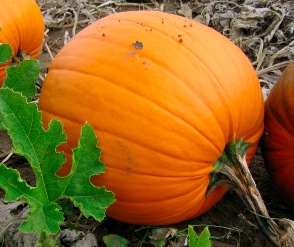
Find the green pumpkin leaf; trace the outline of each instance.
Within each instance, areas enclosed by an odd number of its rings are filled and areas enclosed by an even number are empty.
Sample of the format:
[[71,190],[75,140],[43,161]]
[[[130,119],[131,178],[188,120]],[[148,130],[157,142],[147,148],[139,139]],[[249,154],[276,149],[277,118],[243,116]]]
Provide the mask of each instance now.
[[[40,71],[40,65],[39,61],[35,60],[24,60],[17,66],[8,67],[6,70],[6,77],[2,86],[4,88],[9,88],[14,90],[14,91],[22,93],[29,101],[35,96],[36,92],[35,82],[38,78]],[[0,63],[6,63],[12,56],[12,50],[9,44],[0,44]],[[0,130],[4,129],[2,121],[3,121],[3,117],[0,113]]]
[[105,236],[104,235],[103,240],[107,247],[128,247],[130,243],[128,240],[118,235],[114,234],[109,234]]
[[114,202],[114,196],[112,192],[106,191],[105,187],[99,188],[95,187],[90,181],[90,177],[105,171],[105,165],[100,161],[101,151],[97,146],[97,139],[92,128],[87,123],[83,126],[78,146],[73,152],[73,160],[72,169],[69,175],[65,177],[58,177],[56,173],[65,161],[64,155],[60,152],[56,152],[56,148],[66,140],[61,123],[56,120],[52,120],[47,131],[43,130],[41,119],[41,112],[39,112],[35,103],[28,103],[26,98],[22,95],[8,88],[0,88],[0,112],[4,117],[3,124],[12,140],[14,152],[26,158],[30,164],[36,176],[36,187],[29,186],[26,181],[22,180],[17,170],[15,170],[0,164],[0,187],[6,192],[5,196],[5,200],[12,202],[16,200],[24,200],[30,207],[30,211],[26,220],[20,225],[20,229],[24,232],[40,232],[45,231],[49,233],[55,234],[60,230],[59,226],[64,220],[62,210],[57,201],[63,198],[67,198],[73,201],[76,206],[80,208],[85,217],[92,216],[100,222],[105,216],[105,211],[110,204]]
[[34,60],[33,59],[29,60],[25,60],[21,62],[18,66],[12,66],[7,68],[6,71],[6,77],[4,81],[3,87],[6,87],[14,90],[14,91],[22,93],[28,100],[30,100],[35,96],[36,92],[35,82],[37,81],[40,71],[40,64],[38,60]]
[[68,182],[66,187],[63,185],[65,189],[62,196],[68,198],[78,207],[79,207],[84,216],[88,217],[94,215],[96,219],[100,221],[104,219],[105,215],[105,211],[110,204],[110,203],[114,202],[112,193],[106,191],[105,187],[94,187],[90,181],[90,177],[96,174],[105,173],[105,165],[100,161],[101,153],[101,149],[97,147],[97,140],[93,128],[87,122],[82,129],[82,134],[81,134],[78,147],[73,150],[73,160],[72,169],[69,175],[67,176]]
[[189,247],[212,247],[212,245],[210,239],[210,233],[208,229],[208,227],[205,227],[199,236],[196,233],[191,225],[189,225],[188,228],[189,243]]
[[190,247],[195,246],[197,246],[198,238],[198,236],[191,225],[189,225],[188,228],[189,244]]
[[10,45],[6,44],[0,44],[0,64],[4,64],[9,61],[9,60],[12,56],[12,47],[11,49]]
[[205,227],[199,236],[198,240],[197,247],[212,247],[212,245],[210,239],[210,233],[208,229],[208,227]]

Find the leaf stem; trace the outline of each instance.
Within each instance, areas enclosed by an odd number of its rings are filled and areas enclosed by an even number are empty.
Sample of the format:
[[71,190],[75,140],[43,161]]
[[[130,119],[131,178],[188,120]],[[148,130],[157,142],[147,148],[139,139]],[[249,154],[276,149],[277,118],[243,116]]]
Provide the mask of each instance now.
[[244,142],[241,140],[237,142],[231,142],[225,149],[224,153],[217,162],[215,162],[207,194],[209,194],[216,188],[221,185],[228,185],[233,189],[234,189],[241,199],[252,212],[258,225],[263,233],[274,246],[284,247],[293,246],[294,244],[294,222],[288,219],[278,219],[275,221],[269,216],[268,212],[248,167],[246,160],[246,152],[250,144]]

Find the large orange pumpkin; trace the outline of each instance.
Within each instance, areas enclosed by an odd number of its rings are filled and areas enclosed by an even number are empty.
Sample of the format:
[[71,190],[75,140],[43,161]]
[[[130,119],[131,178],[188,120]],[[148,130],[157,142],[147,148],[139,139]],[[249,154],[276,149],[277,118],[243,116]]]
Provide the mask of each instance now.
[[266,165],[274,186],[278,189],[279,193],[294,210],[294,152],[293,148],[294,144],[294,68],[294,60],[284,71],[270,93],[265,103],[265,133],[263,139],[263,151]]
[[[44,22],[42,14],[35,0],[0,0],[0,43],[5,43],[9,44],[12,48],[13,53],[13,57],[18,56],[20,52],[24,55],[32,58],[36,58],[39,54],[42,44],[44,32]],[[0,65],[0,87],[4,81],[5,75],[5,70],[13,60],[9,60],[5,65]]]
[[[71,149],[77,145],[80,129],[84,122],[88,121],[95,129],[102,152],[102,160],[106,165],[106,173],[92,178],[92,182],[97,186],[105,185],[107,189],[115,193],[116,201],[107,211],[108,216],[124,222],[155,225],[175,223],[200,215],[220,200],[228,187],[220,186],[208,196],[206,194],[213,165],[221,156],[227,144],[234,140],[244,139],[252,144],[248,151],[247,160],[251,160],[263,130],[263,100],[258,80],[250,62],[237,46],[216,31],[192,20],[175,15],[153,11],[135,11],[114,14],[99,20],[79,33],[61,50],[52,63],[41,93],[40,108],[43,112],[43,120],[46,127],[52,118],[60,119],[68,136],[68,143],[60,147],[71,160]],[[65,176],[69,171],[70,166],[68,161],[58,173]]]

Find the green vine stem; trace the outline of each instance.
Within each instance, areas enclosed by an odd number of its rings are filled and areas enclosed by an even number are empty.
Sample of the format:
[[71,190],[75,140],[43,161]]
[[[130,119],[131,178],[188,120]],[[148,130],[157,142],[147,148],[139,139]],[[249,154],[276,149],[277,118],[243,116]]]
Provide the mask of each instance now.
[[59,237],[59,233],[55,235],[49,234],[49,233],[45,231],[41,231],[40,234],[39,240],[37,244],[36,243],[36,247],[51,247],[60,246],[57,244],[57,240]]
[[294,221],[287,219],[277,219],[273,220],[269,215],[265,205],[253,179],[246,162],[246,152],[250,145],[250,143],[246,143],[242,140],[228,144],[222,156],[214,163],[213,170],[211,174],[210,184],[207,192],[208,196],[216,187],[223,185],[228,185],[233,189],[234,189],[241,199],[252,212],[258,225],[263,233],[274,246],[283,247],[287,247],[294,246]]

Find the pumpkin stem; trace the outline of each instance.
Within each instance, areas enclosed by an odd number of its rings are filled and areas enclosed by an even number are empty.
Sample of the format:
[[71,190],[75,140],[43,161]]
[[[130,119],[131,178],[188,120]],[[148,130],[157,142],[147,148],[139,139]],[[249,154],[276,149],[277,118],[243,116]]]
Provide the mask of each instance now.
[[278,219],[274,221],[269,215],[265,205],[253,179],[246,162],[246,153],[251,143],[244,143],[242,139],[237,142],[234,141],[227,145],[223,154],[214,164],[208,189],[207,194],[209,194],[216,188],[221,185],[228,185],[235,190],[247,207],[253,212],[255,219],[261,230],[270,242],[276,246],[283,247],[290,246],[294,246],[294,221],[287,219]]

